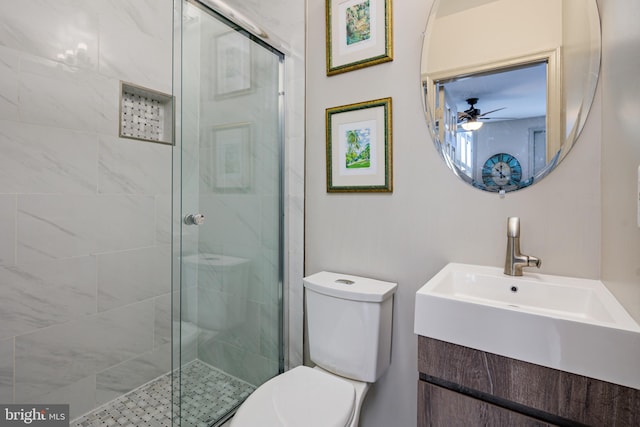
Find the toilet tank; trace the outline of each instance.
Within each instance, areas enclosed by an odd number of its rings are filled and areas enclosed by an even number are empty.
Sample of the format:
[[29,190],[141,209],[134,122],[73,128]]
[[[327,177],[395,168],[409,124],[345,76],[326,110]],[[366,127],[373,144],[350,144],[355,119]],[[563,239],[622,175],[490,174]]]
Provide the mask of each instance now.
[[322,368],[338,375],[365,382],[373,383],[382,375],[390,364],[391,350],[393,297],[398,284],[355,276],[329,272],[320,272],[307,277],[303,281],[306,292],[306,312],[307,316],[310,358],[313,362]]

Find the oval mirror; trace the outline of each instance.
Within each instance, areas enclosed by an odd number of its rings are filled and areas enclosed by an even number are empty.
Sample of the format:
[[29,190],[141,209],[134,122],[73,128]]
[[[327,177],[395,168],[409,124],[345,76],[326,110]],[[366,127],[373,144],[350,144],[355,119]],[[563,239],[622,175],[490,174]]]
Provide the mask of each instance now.
[[600,23],[596,0],[435,0],[426,28],[421,63],[421,74],[426,119],[434,142],[449,168],[460,178],[479,189],[492,192],[508,192],[527,187],[539,181],[558,165],[570,150],[584,124],[594,96],[600,65]]

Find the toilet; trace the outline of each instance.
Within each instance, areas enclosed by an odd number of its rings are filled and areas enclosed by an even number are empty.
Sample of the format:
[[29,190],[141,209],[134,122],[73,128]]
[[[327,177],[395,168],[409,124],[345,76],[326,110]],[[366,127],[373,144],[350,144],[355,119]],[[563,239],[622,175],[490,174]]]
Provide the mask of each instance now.
[[377,381],[390,365],[391,347],[393,296],[398,284],[366,278],[330,272],[320,272],[307,277],[303,281],[306,292],[306,308],[310,359],[317,367],[299,366],[269,380],[252,393],[237,411],[231,422],[231,427],[357,427],[363,400],[371,384]]

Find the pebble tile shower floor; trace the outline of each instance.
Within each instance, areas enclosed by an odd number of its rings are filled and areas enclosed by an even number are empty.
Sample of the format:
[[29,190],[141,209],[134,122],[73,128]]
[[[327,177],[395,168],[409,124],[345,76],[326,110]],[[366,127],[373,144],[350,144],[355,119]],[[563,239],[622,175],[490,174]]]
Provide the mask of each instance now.
[[[181,408],[182,421],[179,427],[208,427],[220,419],[244,400],[256,387],[227,374],[203,362],[196,360],[182,367],[181,390],[182,401]],[[120,397],[88,414],[77,419],[71,423],[71,427],[101,427],[105,426],[124,427],[171,427],[171,394],[172,386],[170,372],[149,383]]]

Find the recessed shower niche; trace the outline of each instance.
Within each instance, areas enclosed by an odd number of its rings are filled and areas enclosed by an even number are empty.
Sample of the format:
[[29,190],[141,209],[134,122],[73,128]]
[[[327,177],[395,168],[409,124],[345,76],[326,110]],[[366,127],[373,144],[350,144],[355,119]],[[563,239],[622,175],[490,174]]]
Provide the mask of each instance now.
[[119,137],[173,145],[174,144],[173,129],[173,97],[168,94],[121,81],[120,88],[120,116]]

